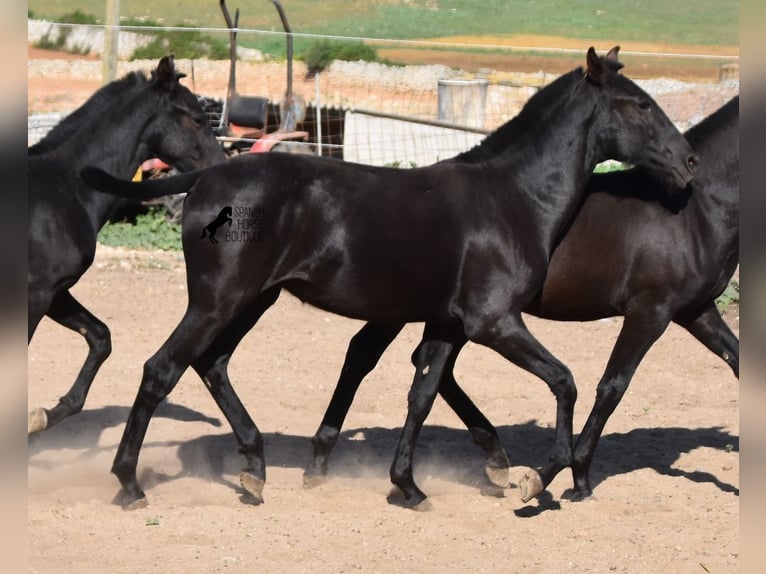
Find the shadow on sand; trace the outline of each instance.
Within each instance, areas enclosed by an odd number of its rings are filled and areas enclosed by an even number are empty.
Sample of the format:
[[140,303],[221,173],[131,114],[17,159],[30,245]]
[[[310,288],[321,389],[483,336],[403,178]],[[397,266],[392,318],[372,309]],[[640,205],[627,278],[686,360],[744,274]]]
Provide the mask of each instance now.
[[[739,453],[739,438],[717,427],[695,428],[663,427],[636,429],[626,433],[606,433],[599,442],[591,471],[591,484],[594,489],[609,477],[649,468],[660,474],[713,485],[722,491],[738,496],[740,489],[709,472],[681,470],[672,466],[684,454],[701,447]],[[484,456],[464,429],[425,425],[421,432],[415,459],[415,479],[435,476],[461,484],[480,488],[484,483]],[[182,441],[147,441],[143,449],[176,447],[182,470],[177,476],[161,475],[138,467],[146,486],[187,476],[197,477],[222,483],[241,493],[240,486],[227,479],[225,475],[238,475],[244,462],[233,433],[217,433]],[[100,434],[106,429],[123,425],[129,411],[128,407],[110,406],[84,411],[52,428],[28,438],[28,465],[46,469],[54,464],[45,461],[44,453],[64,449],[81,450],[77,457],[90,458],[108,451],[114,452],[117,445],[100,445]],[[401,428],[367,427],[346,430],[342,433],[330,461],[329,478],[387,477]],[[530,421],[524,423],[497,427],[514,466],[535,467],[542,464],[553,440],[554,430]],[[311,458],[310,437],[264,432],[267,466],[305,469]],[[184,422],[202,422],[221,428],[222,421],[176,404],[164,402],[154,415]],[[534,516],[545,510],[559,509],[560,505],[547,491],[529,505],[515,512],[520,516]]]

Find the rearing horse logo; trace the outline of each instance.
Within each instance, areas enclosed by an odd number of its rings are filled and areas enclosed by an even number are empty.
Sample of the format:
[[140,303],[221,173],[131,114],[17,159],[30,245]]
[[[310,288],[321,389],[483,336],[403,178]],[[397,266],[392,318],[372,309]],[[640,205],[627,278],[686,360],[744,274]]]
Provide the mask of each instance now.
[[215,234],[218,228],[227,223],[230,227],[233,221],[232,218],[232,206],[226,206],[221,210],[216,218],[203,228],[201,238],[205,238],[207,233],[209,238],[212,243],[219,243],[215,238]]

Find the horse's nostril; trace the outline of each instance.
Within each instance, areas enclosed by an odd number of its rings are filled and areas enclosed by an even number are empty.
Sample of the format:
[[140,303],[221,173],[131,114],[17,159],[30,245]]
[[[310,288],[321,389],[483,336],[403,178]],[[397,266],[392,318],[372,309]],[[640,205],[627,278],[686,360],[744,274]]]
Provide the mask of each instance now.
[[699,166],[699,160],[698,156],[694,155],[688,156],[687,163],[690,170],[696,170]]

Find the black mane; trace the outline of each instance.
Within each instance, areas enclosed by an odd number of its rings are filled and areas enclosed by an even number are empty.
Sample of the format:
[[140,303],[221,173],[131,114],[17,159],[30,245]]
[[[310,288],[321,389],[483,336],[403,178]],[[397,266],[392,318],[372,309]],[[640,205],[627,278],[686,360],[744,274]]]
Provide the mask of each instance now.
[[57,147],[80,129],[93,117],[98,115],[116,97],[123,94],[132,87],[147,84],[148,78],[143,72],[133,71],[123,77],[104,86],[94,93],[84,104],[61,121],[38,142],[28,148],[28,155],[36,155],[49,152]]
[[722,128],[730,123],[733,116],[738,118],[739,95],[735,96],[720,108],[700,122],[685,132],[685,137],[693,147],[697,147],[708,138],[709,133],[718,133],[722,131]]
[[469,162],[495,156],[501,150],[507,147],[510,142],[517,138],[519,134],[534,133],[542,118],[554,107],[554,103],[560,102],[560,94],[583,79],[585,71],[581,68],[577,68],[568,73],[561,76],[533,95],[526,103],[518,114],[491,133],[482,141],[472,148],[455,156],[452,160],[464,162]]

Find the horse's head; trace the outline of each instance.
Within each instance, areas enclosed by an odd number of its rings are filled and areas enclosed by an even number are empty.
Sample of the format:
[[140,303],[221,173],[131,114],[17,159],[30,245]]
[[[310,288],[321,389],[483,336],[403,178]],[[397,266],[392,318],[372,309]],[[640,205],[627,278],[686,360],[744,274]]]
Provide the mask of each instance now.
[[586,83],[596,95],[596,120],[598,129],[593,132],[599,134],[598,148],[602,156],[596,160],[614,159],[645,168],[675,189],[684,188],[692,179],[699,162],[691,146],[653,99],[637,85],[618,72],[622,66],[617,59],[619,47],[612,48],[605,57],[598,57],[592,46],[587,53]]
[[152,71],[152,78],[147,89],[154,90],[157,96],[157,108],[143,134],[142,141],[146,148],[146,157],[157,157],[181,171],[188,171],[224,161],[226,156],[217,142],[204,112],[197,99],[187,87],[181,85],[179,80],[186,75],[176,71],[172,55],[161,58],[156,70]]

